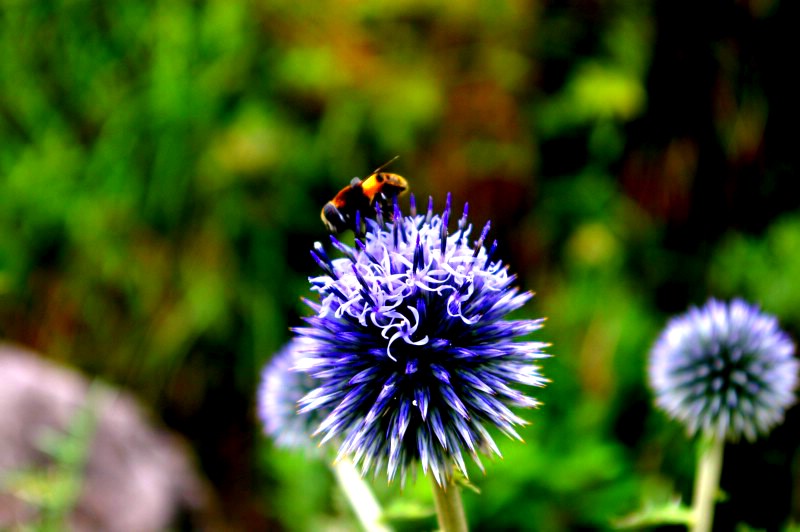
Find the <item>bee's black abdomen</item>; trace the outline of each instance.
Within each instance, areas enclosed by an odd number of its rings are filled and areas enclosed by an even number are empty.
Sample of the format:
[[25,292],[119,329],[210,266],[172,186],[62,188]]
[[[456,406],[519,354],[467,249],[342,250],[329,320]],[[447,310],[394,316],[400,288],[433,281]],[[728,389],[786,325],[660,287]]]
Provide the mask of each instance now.
[[350,228],[351,222],[330,202],[323,207],[322,214],[322,219],[331,231],[338,233]]

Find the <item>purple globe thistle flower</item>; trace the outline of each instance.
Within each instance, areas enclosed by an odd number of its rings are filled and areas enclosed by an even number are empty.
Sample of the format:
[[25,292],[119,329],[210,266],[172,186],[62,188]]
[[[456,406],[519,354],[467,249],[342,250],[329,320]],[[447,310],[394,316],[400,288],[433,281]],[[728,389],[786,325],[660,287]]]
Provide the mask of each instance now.
[[301,414],[327,408],[330,412],[317,429],[322,444],[333,438],[342,438],[338,457],[351,456],[363,473],[381,470],[384,464],[390,481],[399,473],[402,481],[417,462],[442,485],[451,478],[454,464],[466,475],[462,453],[467,452],[482,467],[477,452],[501,454],[486,427],[494,426],[513,438],[521,439],[513,427],[527,423],[509,407],[536,407],[539,403],[513,386],[542,386],[546,383],[534,361],[547,356],[540,351],[548,344],[517,339],[540,328],[543,320],[504,320],[508,313],[523,306],[532,296],[531,292],[520,293],[512,286],[516,278],[494,256],[496,241],[487,252],[483,245],[490,224],[471,246],[469,240],[472,227],[467,221],[467,206],[454,234],[449,235],[450,195],[442,216],[434,215],[431,198],[426,215],[418,215],[411,197],[411,215],[404,218],[395,202],[393,221],[367,220],[367,232],[356,234],[356,247],[348,247],[332,236],[332,244],[345,258],[330,259],[319,242],[311,253],[325,274],[311,279],[312,289],[319,292],[320,303],[306,301],[315,313],[296,333],[315,342],[298,362],[298,368],[317,379],[320,385],[300,401]]
[[315,380],[308,375],[294,370],[297,361],[304,351],[309,349],[315,342],[309,338],[296,337],[284,346],[263,369],[261,381],[257,393],[257,407],[259,416],[264,426],[265,433],[273,438],[277,446],[285,448],[316,448],[311,438],[314,429],[324,417],[320,412],[298,414],[298,401],[316,387]]
[[712,299],[702,308],[692,308],[685,314],[672,319],[652,350],[649,369],[650,383],[656,394],[656,404],[672,417],[685,423],[691,436],[698,432],[721,439],[737,440],[743,435],[751,441],[759,434],[765,434],[783,419],[784,411],[795,401],[794,390],[797,384],[798,362],[793,355],[796,346],[778,326],[776,318],[760,312],[758,308],[738,299],[728,304]]

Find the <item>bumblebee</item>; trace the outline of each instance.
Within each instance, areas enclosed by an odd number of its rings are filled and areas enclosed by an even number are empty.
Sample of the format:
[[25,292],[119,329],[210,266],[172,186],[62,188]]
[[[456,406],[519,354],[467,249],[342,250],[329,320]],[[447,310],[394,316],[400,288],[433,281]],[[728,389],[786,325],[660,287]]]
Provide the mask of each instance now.
[[362,217],[367,216],[374,216],[376,212],[375,203],[379,203],[382,209],[386,210],[393,199],[408,190],[408,184],[406,179],[400,175],[381,171],[399,157],[395,157],[375,170],[367,177],[363,179],[355,177],[351,180],[350,184],[338,192],[335,197],[324,206],[321,212],[321,220],[332,233],[336,233],[355,228],[356,218],[356,213],[360,212]]

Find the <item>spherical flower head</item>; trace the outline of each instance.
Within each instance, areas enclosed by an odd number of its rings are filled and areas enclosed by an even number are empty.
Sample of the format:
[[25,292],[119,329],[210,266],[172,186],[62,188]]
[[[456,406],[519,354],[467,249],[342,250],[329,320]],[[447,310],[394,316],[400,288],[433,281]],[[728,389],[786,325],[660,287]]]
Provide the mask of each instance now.
[[263,369],[261,381],[257,394],[257,406],[259,416],[264,426],[265,433],[273,438],[277,447],[312,449],[316,447],[311,436],[315,427],[324,417],[317,412],[298,415],[298,401],[316,387],[314,380],[307,374],[298,372],[294,369],[297,361],[304,351],[314,344],[313,340],[298,336],[284,346]]
[[649,369],[650,383],[656,394],[656,404],[670,415],[686,424],[690,435],[700,432],[713,438],[737,440],[743,435],[751,441],[759,434],[765,434],[783,419],[784,411],[795,401],[794,390],[797,384],[798,362],[793,355],[795,346],[786,334],[780,330],[776,319],[741,300],[735,300],[728,304],[711,299],[703,308],[692,308],[685,314],[674,318],[663,332],[652,350]]
[[449,235],[450,196],[442,216],[434,215],[430,200],[427,215],[417,215],[412,196],[410,216],[402,216],[395,202],[392,220],[384,222],[379,211],[377,221],[367,220],[365,233],[357,232],[355,248],[347,246],[332,237],[333,244],[345,257],[331,260],[319,243],[312,254],[325,274],[311,279],[312,289],[319,292],[320,303],[307,302],[316,312],[297,333],[316,342],[297,365],[320,382],[319,386],[300,401],[301,413],[327,408],[331,412],[317,429],[323,443],[333,438],[342,438],[338,456],[351,456],[364,473],[386,469],[390,482],[398,473],[403,482],[418,462],[442,485],[451,478],[454,464],[466,475],[462,454],[466,452],[481,466],[477,452],[501,454],[486,427],[495,426],[508,435],[519,438],[514,426],[526,424],[510,407],[533,407],[539,404],[514,386],[543,386],[545,381],[534,362],[546,356],[541,352],[546,343],[517,340],[540,328],[543,320],[505,321],[505,316],[528,301],[532,293],[520,293],[513,286],[515,279],[493,255],[497,242],[487,251],[482,245],[489,229],[488,223],[475,243],[470,242],[472,227],[467,221],[467,206],[454,234]]

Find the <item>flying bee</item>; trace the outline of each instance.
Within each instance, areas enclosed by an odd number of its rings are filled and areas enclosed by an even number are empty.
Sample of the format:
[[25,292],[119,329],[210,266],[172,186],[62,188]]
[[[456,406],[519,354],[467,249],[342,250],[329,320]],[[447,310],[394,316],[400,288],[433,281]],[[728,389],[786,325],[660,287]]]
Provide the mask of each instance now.
[[393,199],[408,190],[408,184],[406,179],[400,175],[381,171],[398,158],[397,156],[376,169],[367,177],[363,179],[355,177],[351,180],[350,184],[338,192],[335,197],[324,206],[321,212],[321,220],[331,232],[336,233],[349,229],[355,229],[356,213],[360,213],[362,217],[370,216],[374,217],[376,212],[376,201],[385,212]]

